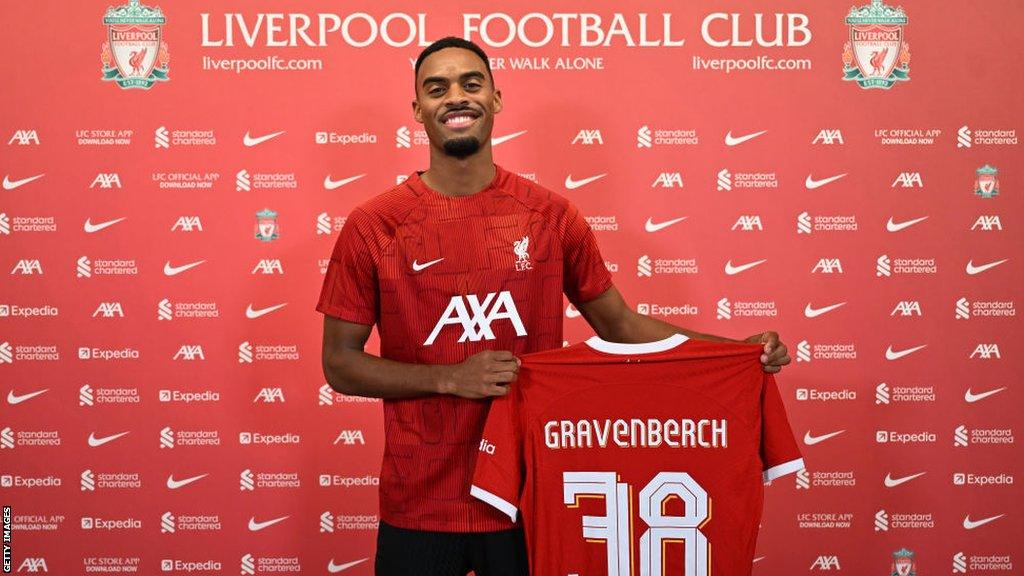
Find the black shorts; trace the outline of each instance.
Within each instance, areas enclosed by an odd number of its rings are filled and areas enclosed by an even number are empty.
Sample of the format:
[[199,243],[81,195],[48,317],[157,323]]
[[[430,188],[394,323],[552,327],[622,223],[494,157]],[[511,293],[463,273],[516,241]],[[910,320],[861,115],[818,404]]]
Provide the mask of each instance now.
[[381,521],[379,525],[375,563],[375,576],[464,576],[472,570],[476,576],[528,576],[528,567],[523,529],[515,529],[491,532],[461,533],[409,530],[389,525]]

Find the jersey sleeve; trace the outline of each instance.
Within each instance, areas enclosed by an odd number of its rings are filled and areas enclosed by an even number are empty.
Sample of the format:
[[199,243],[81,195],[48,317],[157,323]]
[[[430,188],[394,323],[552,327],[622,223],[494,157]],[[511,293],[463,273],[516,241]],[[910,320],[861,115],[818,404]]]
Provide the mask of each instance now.
[[509,516],[512,521],[516,521],[520,497],[524,483],[524,474],[522,432],[514,416],[515,410],[514,392],[492,401],[480,445],[470,491],[471,495],[487,503]]
[[372,326],[377,321],[379,304],[377,272],[370,246],[374,245],[372,223],[368,215],[356,208],[350,214],[338,237],[329,262],[316,308],[320,312],[343,320]]
[[564,216],[566,220],[562,228],[563,270],[564,283],[563,290],[570,301],[575,305],[594,299],[612,286],[612,280],[599,249],[594,233],[575,205],[570,203]]
[[768,482],[774,479],[797,471],[805,467],[797,444],[794,438],[774,375],[770,373],[764,373],[762,392],[762,422],[761,457],[763,464],[763,481]]

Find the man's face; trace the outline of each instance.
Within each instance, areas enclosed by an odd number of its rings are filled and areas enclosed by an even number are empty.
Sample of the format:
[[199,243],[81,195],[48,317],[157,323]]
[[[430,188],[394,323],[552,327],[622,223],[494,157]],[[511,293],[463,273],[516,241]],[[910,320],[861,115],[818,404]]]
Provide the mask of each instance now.
[[476,53],[466,49],[451,47],[433,53],[423,60],[416,79],[416,100],[412,102],[415,119],[423,125],[432,145],[441,147],[446,154],[460,158],[472,155],[490,140],[493,124],[493,118],[502,108],[500,91],[495,89],[484,63]]

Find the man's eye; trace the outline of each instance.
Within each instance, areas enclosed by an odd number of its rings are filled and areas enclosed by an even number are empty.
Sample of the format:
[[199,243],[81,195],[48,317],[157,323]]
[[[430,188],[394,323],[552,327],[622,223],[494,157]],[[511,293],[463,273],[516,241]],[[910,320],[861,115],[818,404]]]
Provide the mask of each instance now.
[[470,83],[466,85],[467,90],[468,89],[475,90],[481,88],[480,84],[476,83]]
[[436,86],[429,89],[428,93],[432,95],[438,95],[443,93],[444,89],[440,86]]

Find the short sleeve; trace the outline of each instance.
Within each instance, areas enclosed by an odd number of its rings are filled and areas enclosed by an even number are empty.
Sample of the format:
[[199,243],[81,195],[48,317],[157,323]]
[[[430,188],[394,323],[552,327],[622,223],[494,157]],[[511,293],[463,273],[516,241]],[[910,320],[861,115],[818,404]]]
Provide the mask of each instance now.
[[374,244],[372,223],[368,215],[357,208],[348,217],[338,237],[327,268],[316,309],[322,313],[348,321],[372,326],[377,321],[379,301],[378,278],[374,259],[370,247]]
[[764,373],[762,392],[762,422],[761,457],[763,464],[763,481],[767,482],[804,468],[804,463],[797,444],[794,438],[774,375],[770,373]]
[[524,475],[522,435],[519,425],[514,417],[515,410],[513,393],[492,400],[480,445],[470,491],[471,495],[489,504],[507,515],[515,523],[518,510],[518,504],[524,483]]
[[563,289],[569,300],[575,305],[589,301],[599,296],[612,286],[612,278],[606,267],[598,246],[594,233],[575,205],[570,202],[564,216],[565,221],[562,227],[563,271]]

